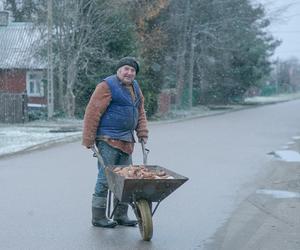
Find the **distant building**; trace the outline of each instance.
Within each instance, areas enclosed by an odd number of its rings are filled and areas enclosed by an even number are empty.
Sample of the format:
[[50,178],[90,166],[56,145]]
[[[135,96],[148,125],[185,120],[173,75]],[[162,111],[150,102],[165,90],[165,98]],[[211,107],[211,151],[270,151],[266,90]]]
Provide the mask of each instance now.
[[[28,108],[42,108],[46,107],[47,101],[45,87],[46,72],[47,66],[46,62],[38,53],[40,47],[41,37],[39,32],[34,27],[32,23],[14,22],[9,22],[9,14],[5,11],[0,11],[0,93],[2,93],[2,102],[4,93],[13,94],[26,94],[27,104]],[[2,109],[2,112],[7,112]],[[0,108],[0,114],[1,112],[1,106]]]

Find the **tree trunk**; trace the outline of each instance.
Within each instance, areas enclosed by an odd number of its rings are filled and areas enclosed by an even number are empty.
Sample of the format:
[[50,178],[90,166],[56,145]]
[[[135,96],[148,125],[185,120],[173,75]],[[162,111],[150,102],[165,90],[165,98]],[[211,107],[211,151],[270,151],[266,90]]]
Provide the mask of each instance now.
[[47,72],[47,83],[48,87],[47,92],[47,101],[48,115],[48,119],[52,118],[54,114],[54,101],[53,74],[53,33],[52,35],[53,29],[53,15],[52,8],[53,8],[52,4],[52,0],[47,1],[47,9],[48,13],[47,20],[47,34],[48,38],[47,45],[48,67]]
[[65,109],[64,104],[64,76],[64,66],[62,62],[63,62],[62,57],[59,61],[58,74],[58,109],[62,111],[66,110]]
[[177,83],[176,104],[177,108],[181,108],[182,106],[182,101],[183,91],[185,80],[184,82],[185,72],[185,68],[186,64],[185,59],[187,47],[187,32],[188,22],[190,14],[190,0],[187,0],[186,3],[186,8],[185,8],[183,25],[182,36],[180,36],[180,37],[177,56],[177,66],[176,64],[177,70],[176,68]]
[[193,80],[194,70],[195,46],[195,37],[192,30],[192,32],[190,42],[189,62],[188,80],[188,108],[191,109],[193,104]]
[[76,59],[68,66],[67,71],[67,80],[66,93],[65,97],[66,105],[65,104],[67,116],[69,118],[74,118],[75,116],[75,96],[73,90],[75,84],[77,73]]

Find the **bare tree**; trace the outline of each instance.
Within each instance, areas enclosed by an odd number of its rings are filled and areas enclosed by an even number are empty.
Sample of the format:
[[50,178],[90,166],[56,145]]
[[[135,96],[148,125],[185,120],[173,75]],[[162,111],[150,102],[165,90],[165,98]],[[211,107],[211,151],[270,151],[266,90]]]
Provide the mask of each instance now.
[[[113,22],[106,22],[112,13],[112,9],[109,5],[109,1],[83,0],[54,0],[53,3],[54,14],[53,19],[53,43],[54,63],[55,67],[54,71],[57,72],[58,88],[58,98],[57,102],[59,107],[64,111],[69,118],[73,118],[75,114],[75,97],[74,89],[80,71],[84,71],[87,66],[91,56],[102,57],[104,61],[108,53],[104,53],[105,41],[104,35],[111,27],[117,25]],[[98,42],[102,40],[103,46]]]

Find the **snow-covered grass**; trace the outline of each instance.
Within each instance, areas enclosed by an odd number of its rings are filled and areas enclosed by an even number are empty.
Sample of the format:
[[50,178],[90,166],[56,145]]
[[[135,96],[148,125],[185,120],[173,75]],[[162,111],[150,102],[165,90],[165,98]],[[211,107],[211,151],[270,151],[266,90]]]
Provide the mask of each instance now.
[[[49,121],[36,121],[20,125],[21,124],[0,124],[0,157],[6,155],[26,150],[34,149],[46,145],[63,141],[69,141],[81,138],[82,121],[78,120],[74,120],[60,119],[61,120]],[[199,116],[211,115],[214,114],[228,112],[228,111],[241,108],[242,105],[236,106],[220,106],[208,107],[202,106],[194,107],[190,110],[178,110],[173,112],[169,117],[165,117],[165,119],[172,119],[170,120]],[[265,104],[291,100],[300,98],[300,93],[295,93],[293,94],[283,94],[275,96],[265,97],[259,96],[245,99],[245,104]]]
[[22,125],[6,124],[0,124],[0,157],[6,155],[26,150],[28,150],[54,143],[55,143],[67,140],[73,140],[81,137],[81,123],[77,120],[60,120],[58,121],[36,121],[31,123],[27,123]]
[[272,96],[259,96],[248,98],[245,99],[245,103],[248,104],[265,104],[269,103],[276,102],[286,101],[294,99],[299,99],[300,97],[300,92],[296,92],[298,93],[284,94],[280,94]]
[[158,114],[153,117],[153,121],[160,121],[179,120],[194,117],[204,116],[209,115],[218,114],[234,110],[242,109],[249,105],[264,105],[269,104],[286,101],[296,99],[300,99],[300,92],[296,93],[286,94],[282,94],[271,96],[258,96],[246,98],[243,102],[239,104],[223,105],[209,105],[205,106],[203,105],[195,106],[188,110],[186,109],[181,109],[179,110],[173,109],[167,114],[162,115]]

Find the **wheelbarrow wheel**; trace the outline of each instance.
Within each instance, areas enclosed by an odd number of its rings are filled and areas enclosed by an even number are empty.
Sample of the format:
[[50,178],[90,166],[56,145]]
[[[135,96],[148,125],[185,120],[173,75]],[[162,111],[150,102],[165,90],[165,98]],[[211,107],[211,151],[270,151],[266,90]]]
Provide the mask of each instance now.
[[148,241],[150,241],[152,237],[153,233],[153,226],[151,210],[149,205],[148,201],[144,200],[140,200],[135,204],[137,205],[136,212],[137,217],[138,221],[139,229],[143,240]]

